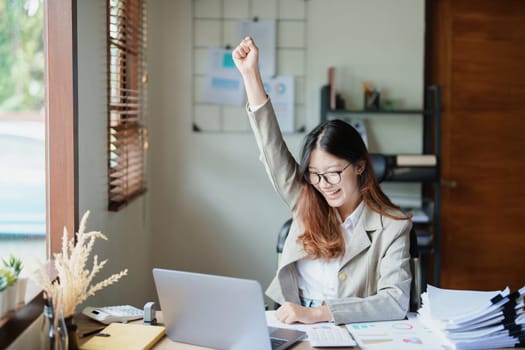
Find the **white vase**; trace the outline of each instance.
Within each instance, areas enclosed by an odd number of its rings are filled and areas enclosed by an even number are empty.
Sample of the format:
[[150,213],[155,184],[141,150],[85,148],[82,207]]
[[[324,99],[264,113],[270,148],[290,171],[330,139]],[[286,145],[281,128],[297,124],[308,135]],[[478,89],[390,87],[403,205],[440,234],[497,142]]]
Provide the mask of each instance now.
[[21,304],[25,304],[26,295],[28,279],[27,277],[19,277],[16,284],[16,294],[15,303],[16,305]]
[[3,293],[4,293],[4,311],[5,313],[16,310],[16,288],[17,282],[14,283],[14,284],[8,287],[7,288]]
[[0,293],[0,319],[2,319],[6,312],[5,310],[4,303],[5,294],[5,290],[1,292]]

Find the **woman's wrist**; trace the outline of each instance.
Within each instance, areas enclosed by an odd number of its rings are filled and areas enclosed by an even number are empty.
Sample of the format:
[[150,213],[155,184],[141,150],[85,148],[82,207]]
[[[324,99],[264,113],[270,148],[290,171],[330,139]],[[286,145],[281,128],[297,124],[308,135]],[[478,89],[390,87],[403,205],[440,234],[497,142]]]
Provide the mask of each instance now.
[[267,101],[267,97],[259,70],[251,70],[243,73],[243,79],[247,96],[248,102],[250,106],[262,105]]
[[250,68],[243,70],[241,73],[242,76],[245,81],[247,80],[254,79],[259,79],[260,75],[258,68]]

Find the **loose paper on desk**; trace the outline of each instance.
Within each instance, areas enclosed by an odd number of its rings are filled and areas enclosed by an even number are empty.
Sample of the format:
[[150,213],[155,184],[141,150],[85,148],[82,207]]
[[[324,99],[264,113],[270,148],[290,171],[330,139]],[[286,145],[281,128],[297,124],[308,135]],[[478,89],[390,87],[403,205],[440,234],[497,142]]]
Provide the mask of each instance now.
[[244,102],[244,98],[245,94],[241,76],[234,64],[231,50],[219,48],[210,48],[208,51],[208,58],[207,73],[204,90],[204,102],[217,104],[234,105],[242,106]]
[[417,319],[413,319],[394,321],[365,322],[361,323],[351,323],[346,326],[362,350],[402,350],[413,349],[436,350],[451,349],[451,347],[444,344],[441,338],[431,330],[425,326]]
[[293,132],[295,129],[295,121],[294,116],[295,112],[294,105],[295,105],[294,101],[295,93],[294,80],[292,76],[277,76],[275,77],[269,77],[263,78],[264,86],[266,92],[269,96],[276,114],[282,132]]

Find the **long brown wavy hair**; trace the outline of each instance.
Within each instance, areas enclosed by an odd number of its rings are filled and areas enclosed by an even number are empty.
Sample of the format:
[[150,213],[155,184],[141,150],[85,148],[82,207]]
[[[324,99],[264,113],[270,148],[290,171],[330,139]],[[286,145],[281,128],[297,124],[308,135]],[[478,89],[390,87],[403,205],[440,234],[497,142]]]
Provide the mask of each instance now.
[[318,148],[352,164],[356,164],[360,161],[364,161],[364,170],[358,177],[358,185],[365,205],[374,211],[382,215],[398,220],[408,219],[408,217],[401,214],[397,216],[390,211],[398,209],[383,192],[375,175],[369,153],[359,133],[349,124],[341,120],[330,120],[322,123],[315,128],[306,136],[302,152],[299,170],[304,182],[297,204],[297,216],[305,232],[298,238],[302,243],[308,256],[313,259],[322,258],[327,259],[342,256],[345,251],[345,242],[336,213],[336,209],[329,206],[325,199],[317,189],[306,181],[311,153],[314,149]]

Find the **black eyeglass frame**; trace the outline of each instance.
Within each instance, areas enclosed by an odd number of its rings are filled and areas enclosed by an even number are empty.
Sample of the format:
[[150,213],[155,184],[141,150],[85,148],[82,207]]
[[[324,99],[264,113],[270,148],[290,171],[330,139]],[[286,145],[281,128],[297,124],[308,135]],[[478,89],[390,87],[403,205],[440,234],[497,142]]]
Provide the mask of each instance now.
[[[307,171],[305,174],[305,179],[308,183],[312,185],[316,185],[320,183],[322,178],[329,184],[334,185],[338,185],[341,181],[341,174],[353,163],[348,163],[344,168],[339,171],[331,171],[322,173],[318,173]],[[338,177],[338,180],[335,182],[329,181],[328,176],[331,175],[335,175],[335,173]],[[311,179],[311,175],[316,175],[317,177],[317,181],[312,183]]]

